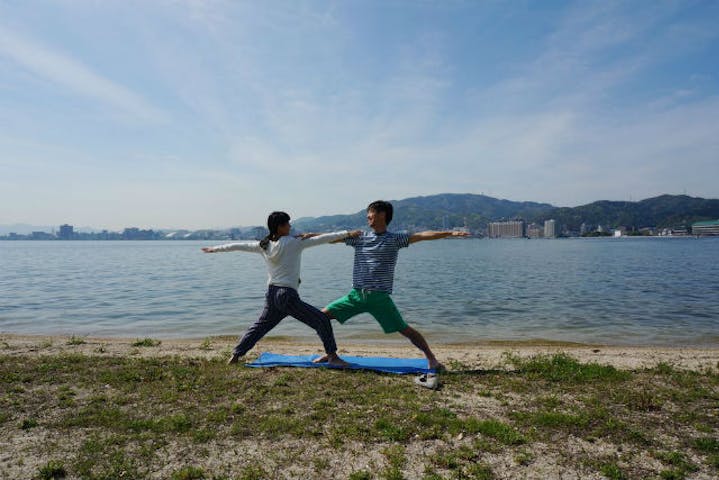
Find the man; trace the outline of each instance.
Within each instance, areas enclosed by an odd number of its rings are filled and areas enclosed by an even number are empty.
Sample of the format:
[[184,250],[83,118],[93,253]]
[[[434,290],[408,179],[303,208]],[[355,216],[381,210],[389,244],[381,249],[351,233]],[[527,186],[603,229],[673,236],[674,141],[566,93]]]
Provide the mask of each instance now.
[[[361,313],[370,313],[378,322],[385,333],[399,332],[406,337],[426,355],[430,369],[441,370],[445,367],[437,360],[423,336],[405,322],[390,296],[393,289],[394,271],[398,256],[399,249],[420,241],[440,239],[452,236],[465,237],[469,233],[454,231],[426,231],[410,235],[390,232],[386,229],[392,220],[393,210],[391,203],[384,201],[374,201],[367,207],[367,220],[372,232],[365,232],[358,237],[345,239],[344,243],[355,248],[353,275],[353,288],[349,294],[327,305],[322,311],[332,318],[343,324],[352,317]],[[326,361],[326,356],[317,361]]]

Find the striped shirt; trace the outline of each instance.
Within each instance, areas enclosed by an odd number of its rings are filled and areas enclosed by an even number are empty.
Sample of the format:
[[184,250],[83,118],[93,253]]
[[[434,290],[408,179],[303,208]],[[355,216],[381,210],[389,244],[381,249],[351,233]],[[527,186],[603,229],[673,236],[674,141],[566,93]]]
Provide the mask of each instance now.
[[345,238],[345,244],[355,248],[353,275],[353,288],[392,293],[395,268],[400,248],[409,247],[409,234],[386,232],[379,234],[369,231],[356,238]]

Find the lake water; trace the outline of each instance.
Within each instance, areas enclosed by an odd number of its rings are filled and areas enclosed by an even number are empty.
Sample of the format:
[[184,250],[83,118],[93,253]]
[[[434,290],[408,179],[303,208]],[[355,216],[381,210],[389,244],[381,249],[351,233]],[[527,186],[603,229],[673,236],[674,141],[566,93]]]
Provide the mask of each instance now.
[[[616,239],[498,240],[473,239],[423,242],[401,251],[396,274],[394,299],[409,324],[415,326],[434,342],[459,342],[544,339],[592,343],[646,345],[719,345],[719,239],[672,238]],[[172,338],[238,335],[261,313],[266,285],[266,270],[260,255],[240,252],[207,255],[199,247],[220,242],[160,241],[118,242],[0,241],[0,333]],[[342,245],[326,245],[307,250],[303,257],[301,296],[306,301],[320,307],[346,293],[351,286],[352,249]],[[339,341],[405,342],[398,334],[385,336],[372,318],[363,314],[342,325],[332,322]],[[290,317],[271,333],[305,339],[314,337],[314,332]]]

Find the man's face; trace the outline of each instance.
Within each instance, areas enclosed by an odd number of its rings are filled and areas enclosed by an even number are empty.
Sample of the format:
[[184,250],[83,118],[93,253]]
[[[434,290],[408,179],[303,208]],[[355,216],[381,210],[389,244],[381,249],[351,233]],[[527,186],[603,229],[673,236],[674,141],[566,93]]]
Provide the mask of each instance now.
[[386,212],[377,212],[373,210],[368,210],[367,215],[368,226],[374,230],[381,230],[386,228]]

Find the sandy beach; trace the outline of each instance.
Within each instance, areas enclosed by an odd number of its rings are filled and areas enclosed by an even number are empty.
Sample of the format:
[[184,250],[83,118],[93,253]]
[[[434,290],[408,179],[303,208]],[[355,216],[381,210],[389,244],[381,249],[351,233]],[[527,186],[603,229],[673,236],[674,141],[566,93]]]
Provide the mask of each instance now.
[[[171,340],[9,335],[0,335],[0,478],[116,478],[229,479],[293,478],[402,479],[529,479],[676,478],[711,479],[719,476],[719,349],[630,347],[534,342],[494,342],[435,345],[436,354],[449,367],[438,392],[415,386],[412,377],[319,369],[252,369],[224,364],[236,339],[228,337]],[[339,354],[367,356],[419,357],[412,345],[344,343]],[[268,336],[247,357],[263,351],[298,354],[319,353],[318,344]]]
[[[524,357],[565,352],[582,362],[593,362],[610,365],[620,369],[634,369],[651,368],[660,363],[666,363],[681,368],[696,370],[717,366],[719,361],[719,346],[713,348],[630,346],[620,346],[594,345],[537,340],[522,342],[498,341],[452,344],[431,344],[435,354],[445,363],[459,362],[470,369],[491,369],[504,368],[506,354],[510,353]],[[0,346],[7,355],[55,355],[69,352],[103,356],[131,356],[147,357],[170,356],[212,358],[229,352],[238,338],[226,336],[189,339],[164,339],[151,349],[132,346],[141,338],[112,338],[0,334]],[[412,358],[422,357],[417,349],[404,340],[392,343],[380,342],[375,344],[359,341],[339,345],[339,353],[360,356],[382,356]],[[321,354],[321,345],[317,342],[293,340],[287,337],[267,336],[248,354],[249,359],[264,351],[287,354]]]

